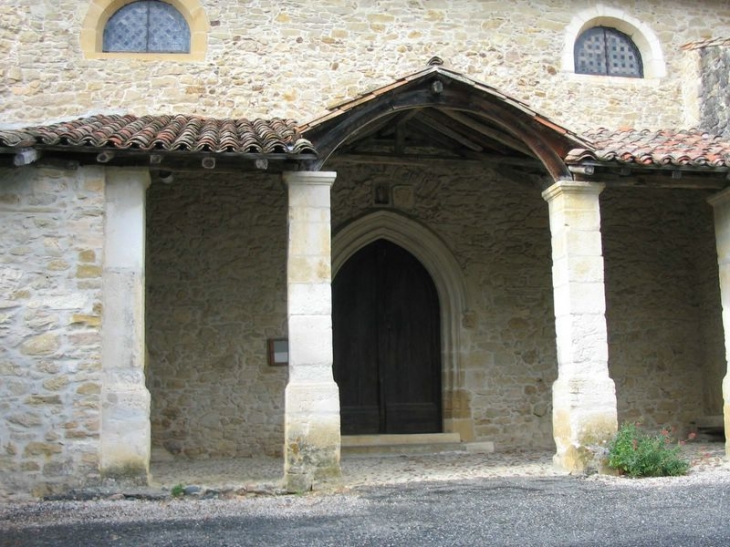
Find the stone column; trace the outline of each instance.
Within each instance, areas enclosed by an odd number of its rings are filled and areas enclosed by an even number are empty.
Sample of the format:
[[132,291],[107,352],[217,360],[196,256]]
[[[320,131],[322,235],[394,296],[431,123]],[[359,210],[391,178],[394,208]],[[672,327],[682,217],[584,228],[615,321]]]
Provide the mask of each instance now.
[[151,443],[150,418],[150,394],[145,385],[145,212],[146,190],[150,182],[149,170],[134,168],[107,168],[105,190],[105,225],[103,287],[102,356],[103,381],[101,395],[102,415],[100,453],[100,472],[104,479],[133,484],[147,484],[148,480]]
[[608,350],[605,302],[604,271],[601,240],[599,195],[604,188],[603,184],[569,181],[559,181],[542,193],[549,205],[550,223],[552,239],[553,278],[558,366],[558,378],[553,386],[553,432],[557,450],[554,460],[557,465],[572,472],[583,472],[591,468],[601,468],[601,461],[594,457],[598,446],[612,438],[617,430],[617,406],[614,383],[608,374]]
[[339,392],[332,373],[333,358],[331,306],[331,262],[330,189],[336,177],[335,172],[285,172],[282,177],[289,190],[287,279],[289,356],[289,378],[285,394],[285,486],[289,491],[298,492],[310,490],[324,482],[337,483],[340,477],[340,433]]
[[[730,363],[730,190],[725,190],[708,199],[714,210],[716,246],[717,250],[719,271],[719,280],[720,286],[726,355],[726,361]],[[728,368],[722,385],[724,404],[724,424],[726,435],[726,455],[730,458],[730,368]]]

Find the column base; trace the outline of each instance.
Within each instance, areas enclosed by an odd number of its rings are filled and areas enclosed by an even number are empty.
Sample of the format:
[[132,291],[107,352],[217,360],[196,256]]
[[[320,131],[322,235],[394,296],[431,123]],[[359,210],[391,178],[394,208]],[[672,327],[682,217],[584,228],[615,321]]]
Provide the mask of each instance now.
[[100,475],[105,482],[138,486],[149,485],[149,466],[151,450],[151,431],[149,419],[149,413],[151,397],[149,391],[145,387],[121,385],[123,386],[107,386],[102,393],[102,427],[100,449]]
[[557,450],[553,460],[555,465],[571,473],[612,473],[605,463],[607,445],[614,437],[618,429],[615,390],[614,382],[608,376],[601,378],[573,377],[569,379],[558,379],[553,386],[553,432]]
[[333,382],[313,384],[289,384],[286,389],[284,488],[290,492],[300,492],[335,488],[341,485],[340,453],[341,442],[338,386]]

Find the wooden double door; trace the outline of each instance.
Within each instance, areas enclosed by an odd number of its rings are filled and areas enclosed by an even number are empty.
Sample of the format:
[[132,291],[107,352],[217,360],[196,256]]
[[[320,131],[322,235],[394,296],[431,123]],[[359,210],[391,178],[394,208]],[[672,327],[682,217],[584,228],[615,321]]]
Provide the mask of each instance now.
[[333,318],[334,374],[340,393],[342,434],[429,433],[442,431],[440,316],[437,290],[428,272],[415,257],[399,246],[386,240],[378,240],[360,250],[343,265],[333,282]]

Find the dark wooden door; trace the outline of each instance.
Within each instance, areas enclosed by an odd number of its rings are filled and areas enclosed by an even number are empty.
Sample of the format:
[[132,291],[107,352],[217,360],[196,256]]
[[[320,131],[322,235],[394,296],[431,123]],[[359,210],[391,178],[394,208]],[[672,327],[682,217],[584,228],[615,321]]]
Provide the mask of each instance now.
[[386,240],[379,240],[356,252],[340,270],[333,282],[334,375],[340,391],[342,434],[414,433],[440,432],[442,428],[441,411],[440,315],[437,291],[429,273],[416,258],[400,247]]

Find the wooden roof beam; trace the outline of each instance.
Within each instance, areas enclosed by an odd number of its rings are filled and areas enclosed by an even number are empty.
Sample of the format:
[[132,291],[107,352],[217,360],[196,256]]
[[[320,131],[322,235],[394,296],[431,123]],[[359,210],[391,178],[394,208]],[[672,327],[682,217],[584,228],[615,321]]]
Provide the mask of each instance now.
[[449,117],[442,111],[438,109],[430,109],[429,114],[432,118],[438,121],[444,125],[470,139],[486,149],[490,149],[505,155],[513,155],[516,151],[515,149],[487,136],[480,132],[475,131],[461,123]]
[[475,131],[506,146],[529,156],[534,157],[533,153],[523,142],[508,135],[496,129],[491,128],[477,121],[465,114],[461,112],[450,109],[442,109],[440,112]]
[[478,144],[467,138],[458,132],[446,126],[426,113],[425,113],[417,119],[433,129],[473,151],[477,152],[481,152],[485,149]]
[[450,138],[441,132],[434,133],[434,128],[424,122],[422,117],[411,119],[408,125],[412,128],[424,139],[424,142],[438,145],[451,152],[464,158],[463,147],[457,145],[455,140]]

